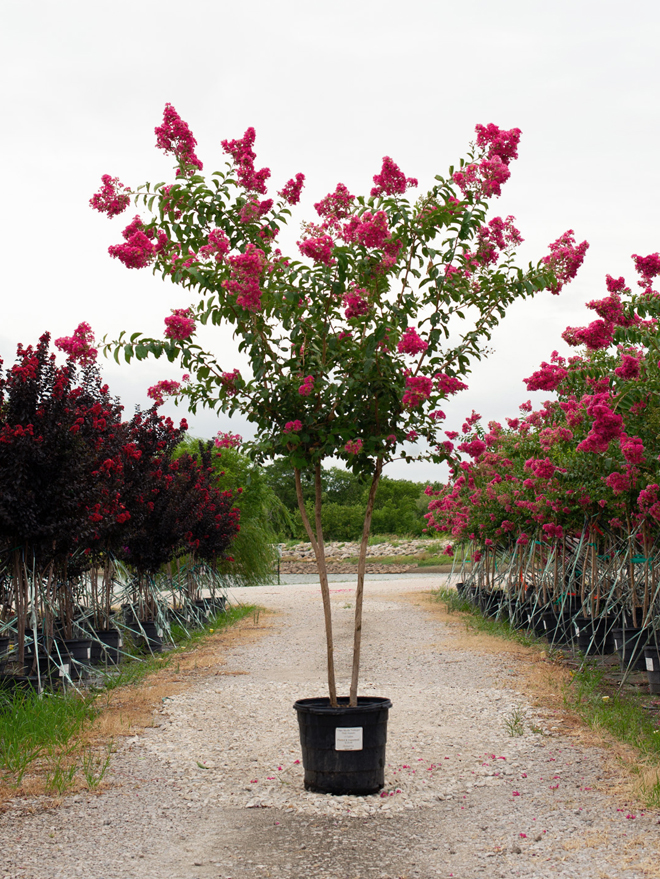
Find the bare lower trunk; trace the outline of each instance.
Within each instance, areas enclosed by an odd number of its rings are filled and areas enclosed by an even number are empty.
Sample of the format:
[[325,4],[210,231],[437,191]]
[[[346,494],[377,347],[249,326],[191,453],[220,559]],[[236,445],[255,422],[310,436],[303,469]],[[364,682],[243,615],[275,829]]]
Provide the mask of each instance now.
[[316,534],[312,528],[305,507],[299,469],[294,468],[294,472],[297,498],[303,524],[315,554],[318,570],[324,611],[327,652],[327,658],[328,680],[330,703],[332,707],[337,707],[337,698],[334,663],[334,652],[330,598],[322,528],[321,523],[321,467],[318,463],[315,468],[315,516]]
[[359,555],[357,581],[355,613],[353,661],[349,705],[356,708],[360,663],[360,656],[362,629],[362,611],[367,549],[376,494],[382,470],[382,459],[379,458],[372,481],[365,514],[362,538]]

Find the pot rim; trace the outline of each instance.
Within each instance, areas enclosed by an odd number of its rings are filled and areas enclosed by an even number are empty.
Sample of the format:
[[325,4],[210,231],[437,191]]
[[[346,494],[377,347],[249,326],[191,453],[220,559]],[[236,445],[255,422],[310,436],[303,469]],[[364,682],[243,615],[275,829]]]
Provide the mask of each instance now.
[[337,698],[340,704],[335,708],[330,706],[330,697],[316,697],[297,700],[292,707],[300,714],[309,714],[338,716],[356,713],[373,712],[392,708],[392,703],[388,697],[366,696],[358,696],[358,704],[355,708],[348,705],[349,697],[345,696]]

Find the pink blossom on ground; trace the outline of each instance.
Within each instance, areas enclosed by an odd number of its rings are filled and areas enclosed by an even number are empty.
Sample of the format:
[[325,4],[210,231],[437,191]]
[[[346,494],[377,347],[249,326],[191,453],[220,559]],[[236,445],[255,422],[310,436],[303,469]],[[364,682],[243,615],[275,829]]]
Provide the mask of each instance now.
[[93,346],[94,341],[94,334],[89,324],[85,322],[81,322],[78,326],[71,337],[62,337],[55,340],[56,347],[63,351],[73,360],[79,361],[82,365],[87,365],[96,360],[98,352]]
[[406,379],[406,389],[403,396],[402,402],[404,407],[411,409],[419,407],[425,400],[429,398],[433,388],[433,383],[431,378],[423,376],[408,376]]
[[109,174],[103,174],[102,179],[103,185],[99,191],[92,196],[89,203],[92,208],[111,217],[121,214],[130,204],[130,196],[131,190],[122,184],[117,177],[112,178]]
[[252,148],[256,137],[256,133],[254,127],[248,127],[242,139],[230,140],[222,140],[223,151],[231,155],[237,172],[237,180],[240,186],[249,191],[254,191],[262,194],[266,194],[266,181],[270,176],[270,169],[264,168],[255,172],[254,163],[256,156]]
[[286,423],[283,431],[285,434],[294,433],[299,433],[302,429],[302,422],[299,420],[294,420]]
[[242,442],[242,436],[228,432],[219,432],[214,439],[214,443],[217,448],[238,448]]
[[172,380],[162,380],[155,385],[147,389],[147,396],[151,399],[158,405],[162,405],[164,401],[165,396],[175,396],[180,392],[181,386],[179,382]]
[[195,322],[191,315],[191,309],[176,309],[172,311],[172,315],[165,318],[164,321],[166,325],[165,337],[178,341],[182,341],[191,337],[195,331]]
[[312,375],[308,375],[303,381],[303,384],[299,387],[298,391],[301,396],[309,396],[312,394],[314,385],[314,378]]
[[278,194],[287,202],[292,205],[298,204],[305,179],[305,174],[298,172],[295,177],[289,180]]
[[222,287],[231,294],[236,296],[237,304],[250,311],[260,311],[262,291],[260,285],[261,276],[266,264],[266,258],[264,252],[249,242],[244,253],[229,257],[228,261],[231,267],[231,275],[229,279],[222,282]]
[[418,186],[418,180],[414,178],[407,178],[396,164],[389,156],[384,156],[380,174],[374,175],[373,180],[376,185],[371,190],[370,195],[376,197],[384,195],[404,194],[407,188]]
[[558,294],[566,283],[570,282],[576,275],[584,260],[589,245],[587,240],[576,246],[575,237],[573,230],[568,230],[562,236],[550,245],[550,254],[541,260],[555,273],[556,281],[548,288],[554,294]]
[[345,317],[348,320],[366,315],[369,311],[371,306],[366,297],[367,291],[360,288],[355,288],[345,294],[342,301],[345,308]]
[[328,265],[332,265],[335,261],[332,256],[334,245],[333,239],[328,235],[324,234],[316,237],[311,237],[297,242],[298,248],[303,255],[311,258],[314,262]]
[[414,356],[428,349],[428,343],[419,336],[417,330],[413,327],[408,327],[405,331],[397,346],[399,353],[406,353]]
[[363,442],[362,439],[357,439],[352,441],[348,441],[345,445],[345,450],[350,454],[358,454],[361,450],[363,446]]
[[[157,139],[156,146],[167,153],[172,153],[181,164],[189,167],[184,171],[185,175],[194,173],[193,168],[203,170],[203,165],[195,153],[196,140],[186,122],[182,120],[173,106],[167,102],[164,111],[162,125],[155,128]],[[177,175],[181,174],[179,169]]]
[[230,242],[223,230],[218,228],[214,228],[209,232],[208,239],[208,244],[202,246],[199,250],[200,257],[207,258],[213,256],[217,262],[222,261],[231,248]]
[[461,390],[465,390],[469,387],[457,378],[440,372],[434,375],[434,379],[436,380],[438,390],[445,395],[452,395]]

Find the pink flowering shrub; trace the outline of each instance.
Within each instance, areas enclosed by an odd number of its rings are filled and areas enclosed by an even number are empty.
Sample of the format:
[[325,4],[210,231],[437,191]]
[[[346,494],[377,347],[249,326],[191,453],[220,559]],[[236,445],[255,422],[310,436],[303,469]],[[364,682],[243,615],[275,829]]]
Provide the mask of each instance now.
[[242,438],[240,435],[229,432],[219,432],[214,439],[214,445],[218,448],[239,448],[242,442]]
[[62,337],[55,340],[56,347],[64,352],[74,361],[78,361],[83,365],[87,365],[95,361],[98,353],[97,349],[93,346],[95,341],[93,331],[88,323],[82,322],[77,327],[72,336],[68,337]]
[[113,178],[107,174],[103,174],[102,179],[103,185],[99,191],[93,195],[90,201],[90,206],[99,212],[104,213],[109,217],[113,217],[121,213],[129,206],[131,199],[131,190],[121,184],[118,178]]
[[[241,138],[221,142],[228,160],[224,169],[204,177],[191,130],[169,104],[157,133],[158,145],[177,160],[174,182],[141,188],[134,197],[150,214],[148,219],[137,218],[110,253],[130,268],[151,268],[189,293],[189,306],[169,320],[166,340],[125,334],[106,347],[128,359],[165,355],[180,362],[192,379],[180,387],[159,383],[150,393],[162,396],[174,392],[193,407],[206,406],[248,418],[256,433],[250,449],[258,460],[285,457],[299,481],[304,470],[316,474],[327,457],[339,457],[357,474],[371,482],[364,534],[368,535],[375,498],[383,467],[396,456],[454,462],[452,442],[442,436],[443,401],[467,387],[465,377],[510,305],[544,291],[555,292],[574,275],[586,245],[573,248],[566,235],[552,251],[552,259],[518,267],[513,250],[523,239],[512,218],[489,217],[489,200],[500,193],[518,153],[520,130],[478,125],[475,144],[456,173],[435,176],[428,191],[408,197],[417,180],[404,174],[391,157],[385,157],[369,194],[355,196],[342,183],[314,204],[318,221],[304,223],[295,254],[284,254],[275,244],[299,200],[304,178],[301,173],[279,185],[278,199],[269,198],[270,169],[256,165],[256,132],[249,127]],[[230,326],[239,349],[250,365],[244,377],[219,362],[230,354],[204,350],[191,336],[196,325]],[[494,424],[480,436],[474,419],[462,441],[478,454],[465,466],[488,466],[506,431]],[[471,508],[495,491],[503,497],[511,492],[503,480],[481,494],[471,490]],[[299,511],[311,541],[317,540],[304,503]],[[325,562],[319,539],[317,564],[323,573]],[[403,441],[417,442],[414,455]],[[356,679],[351,683],[351,701],[356,697]]]
[[191,337],[195,331],[195,321],[191,316],[192,313],[190,309],[174,309],[171,316],[166,317],[164,321],[166,326],[164,337],[179,341],[183,341]]

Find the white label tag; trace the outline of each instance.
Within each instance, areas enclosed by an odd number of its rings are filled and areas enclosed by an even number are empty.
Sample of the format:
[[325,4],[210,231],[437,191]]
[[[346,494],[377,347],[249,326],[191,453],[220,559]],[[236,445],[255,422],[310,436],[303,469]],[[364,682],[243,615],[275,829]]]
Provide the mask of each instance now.
[[575,628],[576,635],[579,635],[580,633],[580,628],[576,625],[578,624],[574,624],[574,628]]
[[91,648],[87,648],[87,659],[90,659],[91,657]]
[[646,667],[647,671],[649,671],[653,672],[654,670],[654,665],[653,658],[647,656],[646,661]]
[[363,727],[345,728],[337,727],[335,737],[335,750],[340,751],[351,751],[363,749]]
[[618,650],[619,646],[618,641],[617,639],[614,639],[614,642],[615,650]]
[[118,646],[119,648],[123,647],[123,638],[120,637],[119,639]]
[[157,636],[160,638],[162,638],[163,634],[163,630],[161,629],[157,629]]
[[547,628],[547,623],[544,619],[543,621],[543,625],[544,629],[546,629],[547,631],[548,626]]
[[69,676],[70,672],[70,665],[66,663],[63,663],[61,667],[59,669],[59,677]]

